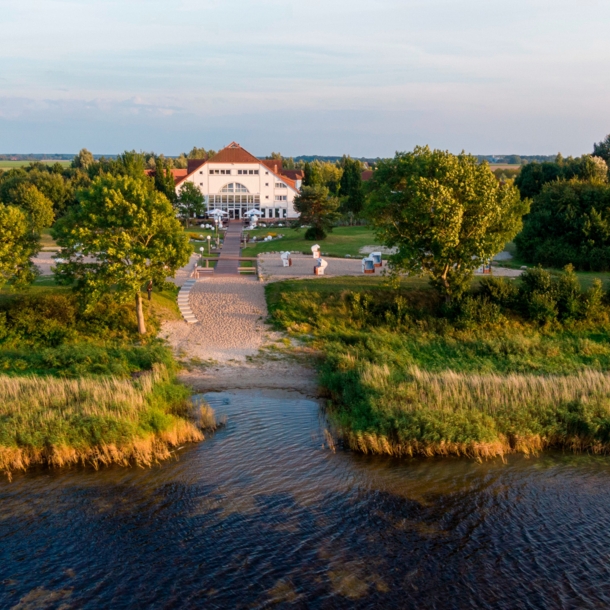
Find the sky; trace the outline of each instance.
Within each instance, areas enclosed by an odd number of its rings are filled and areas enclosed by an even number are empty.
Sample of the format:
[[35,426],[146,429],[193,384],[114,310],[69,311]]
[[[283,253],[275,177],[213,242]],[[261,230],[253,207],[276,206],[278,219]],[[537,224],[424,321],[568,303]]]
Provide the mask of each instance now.
[[584,154],[610,131],[610,1],[601,0],[255,0],[0,0],[0,153],[73,153],[84,147],[95,153],[117,153],[126,149],[149,150],[174,156],[195,146],[218,149],[235,140],[258,156],[280,151],[285,156],[307,154],[383,157],[421,145],[476,154]]

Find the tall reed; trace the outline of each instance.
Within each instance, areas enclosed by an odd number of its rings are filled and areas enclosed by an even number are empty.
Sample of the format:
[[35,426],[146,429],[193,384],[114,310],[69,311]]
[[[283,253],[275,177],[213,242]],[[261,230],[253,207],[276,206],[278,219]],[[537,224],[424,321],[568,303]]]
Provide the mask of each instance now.
[[334,396],[340,400],[330,412],[338,432],[351,448],[364,452],[398,455],[463,455],[475,457],[492,457],[514,452],[536,452],[548,447],[566,448],[571,450],[610,454],[610,374],[592,370],[586,370],[570,376],[521,374],[476,374],[447,371],[436,373],[427,372],[414,367],[399,376],[386,365],[369,365],[360,367],[355,379],[360,397],[351,402],[344,396]]
[[203,439],[202,428],[215,426],[213,412],[205,403],[195,409],[189,401],[187,389],[176,385],[164,365],[155,365],[153,370],[133,380],[110,378],[83,378],[74,380],[45,377],[17,377],[0,376],[0,470],[9,473],[36,464],[59,466],[76,463],[86,463],[97,466],[110,463],[148,465],[170,456],[173,447]]

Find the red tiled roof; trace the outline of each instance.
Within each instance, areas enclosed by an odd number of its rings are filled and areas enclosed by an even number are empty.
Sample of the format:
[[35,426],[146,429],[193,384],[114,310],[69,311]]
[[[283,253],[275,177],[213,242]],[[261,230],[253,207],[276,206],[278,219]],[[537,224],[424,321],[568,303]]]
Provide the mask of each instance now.
[[361,173],[361,177],[362,181],[367,181],[371,179],[373,175],[373,170],[366,170]]
[[304,180],[304,171],[300,169],[284,169],[281,171],[281,175],[288,178],[292,180]]
[[188,159],[187,162],[187,175],[190,174],[200,167],[200,166],[204,164],[206,160],[204,159]]
[[215,155],[207,160],[208,163],[260,163],[261,161],[242,148],[239,144],[233,142],[221,150]]
[[282,173],[283,165],[283,161],[280,159],[264,159],[259,162],[261,162],[270,169],[276,173]]
[[[174,178],[176,185],[180,181],[187,176],[187,169],[171,169],[172,174]],[[145,174],[151,177],[155,175],[155,169],[146,169]]]
[[[295,180],[280,173],[282,170],[282,160],[268,159],[263,160],[259,159],[244,149],[237,142],[233,142],[208,159],[198,160],[188,160],[188,174],[180,177],[176,181],[176,186],[178,185],[202,166],[209,163],[251,163],[262,164],[269,168],[272,173],[285,182],[293,189],[298,191]],[[301,171],[299,170],[289,170],[292,171]]]

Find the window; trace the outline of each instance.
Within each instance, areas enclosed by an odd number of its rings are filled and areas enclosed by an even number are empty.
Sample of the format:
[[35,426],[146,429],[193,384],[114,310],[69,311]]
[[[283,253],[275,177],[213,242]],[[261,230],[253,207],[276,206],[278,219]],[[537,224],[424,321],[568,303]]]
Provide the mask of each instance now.
[[275,218],[280,218],[280,210],[281,209],[277,208],[275,210]]
[[230,169],[211,169],[209,174],[213,174],[218,175],[218,174],[225,175],[231,175],[232,170]]
[[267,196],[265,196],[266,199],[270,199],[269,198],[268,194]]
[[265,175],[268,175],[270,173],[267,171],[266,170]]
[[269,183],[265,183],[265,186],[268,187],[269,185]]
[[276,195],[275,197],[275,201],[287,201],[287,196],[283,195]]
[[277,183],[276,181],[275,186],[275,188],[281,188],[286,189],[287,187],[288,186],[284,183]]
[[203,174],[203,171],[198,172],[201,174]]
[[261,218],[265,218],[266,216],[266,208],[261,208]]
[[225,193],[249,193],[248,189],[242,184],[238,183],[229,183],[222,188],[220,192]]

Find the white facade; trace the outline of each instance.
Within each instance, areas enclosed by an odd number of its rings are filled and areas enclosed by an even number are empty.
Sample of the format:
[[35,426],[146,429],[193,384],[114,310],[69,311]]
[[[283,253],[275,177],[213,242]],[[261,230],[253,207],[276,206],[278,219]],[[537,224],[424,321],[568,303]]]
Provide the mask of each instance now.
[[253,209],[261,210],[261,219],[283,220],[298,217],[293,206],[294,199],[297,195],[300,181],[294,181],[277,173],[234,143],[195,169],[176,185],[177,194],[182,184],[187,181],[194,183],[204,195],[208,211],[216,208],[227,212],[230,218],[243,218],[246,212]]

